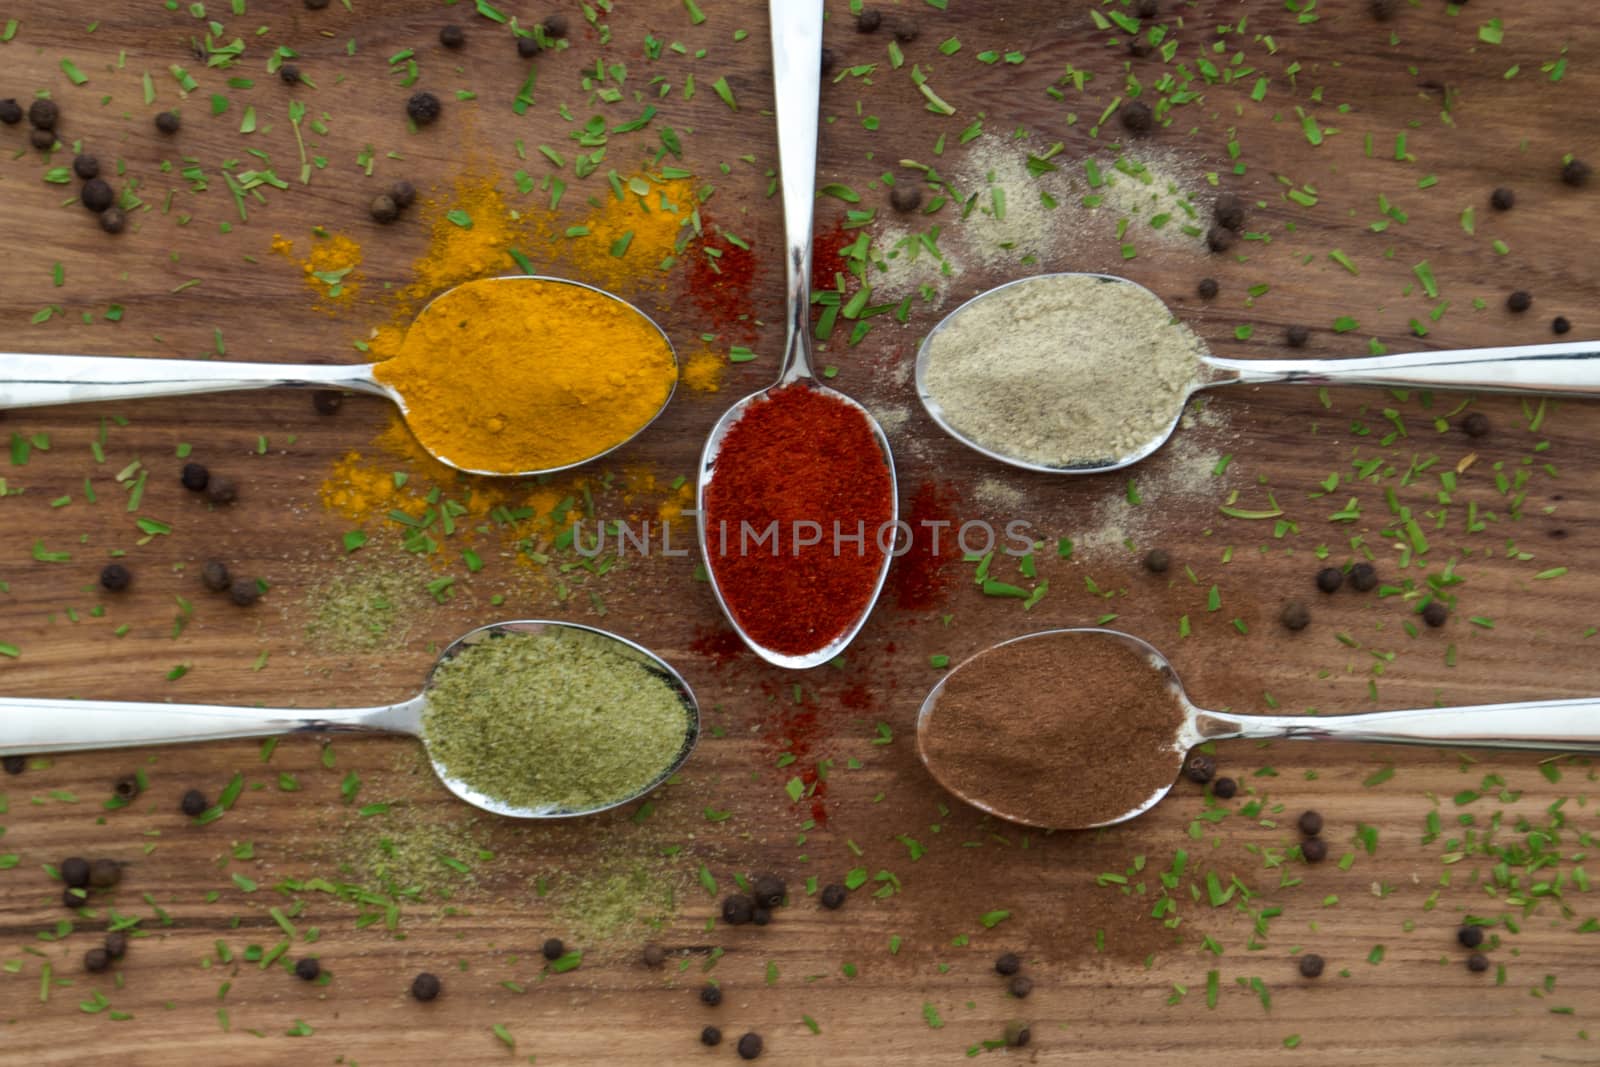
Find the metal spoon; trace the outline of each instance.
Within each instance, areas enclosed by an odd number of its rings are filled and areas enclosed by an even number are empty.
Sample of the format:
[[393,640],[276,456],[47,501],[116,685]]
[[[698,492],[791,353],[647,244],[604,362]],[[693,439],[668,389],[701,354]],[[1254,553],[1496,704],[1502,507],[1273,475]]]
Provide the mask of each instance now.
[[[385,396],[397,404],[403,417],[410,415],[405,396],[374,377],[375,364],[311,365],[7,353],[0,353],[0,410],[91,401],[175,396],[281,387],[343,390]],[[518,471],[482,470],[462,466],[424,442],[419,442],[442,463],[469,473],[500,476],[530,476],[564,470],[592,461],[626,444],[650,425],[670,401],[676,386],[676,354],[664,330],[638,308],[603,289],[562,278],[525,275],[481,280],[498,284],[537,282],[566,284],[586,289],[616,301],[646,320],[660,334],[674,362],[673,382],[659,409],[631,435],[601,451],[560,467]],[[415,322],[421,323],[441,299],[456,289],[435,296],[419,313]]]
[[725,616],[746,645],[769,663],[791,669],[813,668],[835,658],[857,635],[878,600],[889,569],[890,554],[884,556],[870,600],[854,624],[822,648],[805,655],[788,655],[762,646],[746,633],[730,610],[718,584],[707,535],[705,491],[715,476],[715,465],[724,437],[752,405],[784,387],[808,388],[854,407],[868,423],[890,473],[892,509],[890,523],[899,520],[894,464],[889,443],[878,421],[858,402],[815,381],[811,365],[809,308],[823,16],[822,0],[769,0],[780,163],[786,245],[786,334],[784,355],[777,384],[738,400],[713,427],[702,452],[697,488],[697,530],[713,593]]
[[[1600,699],[1571,699],[1441,708],[1424,708],[1335,716],[1241,715],[1198,708],[1188,699],[1172,666],[1157,649],[1139,638],[1118,631],[1096,628],[1075,628],[1039,632],[999,643],[998,647],[1066,634],[1085,635],[1123,643],[1148,661],[1149,669],[1162,673],[1181,707],[1184,719],[1163,753],[1171,756],[1166,768],[1151,775],[1149,797],[1126,811],[1107,811],[1104,818],[1054,829],[1088,829],[1121,823],[1148,811],[1169,792],[1190,749],[1204,742],[1235,739],[1332,741],[1600,753]],[[925,739],[945,686],[974,660],[969,659],[945,676],[924,699],[917,720],[919,753],[928,769],[941,784],[976,807],[1007,820],[1028,825],[1046,826],[1037,815],[1025,810],[999,810],[979,795],[958,792],[946,778],[952,769],[930,755]],[[1117,773],[1119,753],[1106,751],[1100,770]],[[1063,686],[1071,685],[1070,664],[1063,664]]]
[[[1600,342],[1585,341],[1540,345],[1425,352],[1333,360],[1228,359],[1205,354],[1199,374],[1183,396],[1174,401],[1167,425],[1143,444],[1102,461],[1063,466],[1051,466],[994,451],[951,425],[926,380],[931,340],[970,307],[1010,287],[1029,284],[1037,279],[1069,275],[1043,275],[1003,284],[970,299],[946,316],[922,342],[914,371],[919,398],[932,419],[951,436],[984,455],[1019,468],[1049,473],[1089,474],[1120,470],[1149,456],[1162,446],[1176,429],[1189,397],[1200,390],[1234,384],[1364,385],[1391,388],[1442,388],[1491,392],[1527,392],[1600,396]],[[1109,284],[1130,286],[1158,301],[1154,293],[1127,279],[1108,275],[1086,274]]]
[[439,668],[470,645],[511,633],[538,634],[548,629],[580,631],[613,641],[613,651],[634,660],[667,683],[682,698],[687,724],[684,741],[675,758],[639,791],[587,809],[518,808],[481,794],[459,779],[451,777],[436,760],[429,760],[446,789],[471,805],[499,815],[522,818],[560,818],[597,813],[625,804],[654,790],[683,765],[697,741],[700,721],[697,700],[683,678],[666,662],[639,645],[604,630],[572,623],[542,620],[497,622],[472,630],[442,650],[420,694],[392,705],[318,710],[140,702],[0,698],[0,756],[22,755],[304,733],[399,733],[418,737],[427,746],[422,727],[429,687]]

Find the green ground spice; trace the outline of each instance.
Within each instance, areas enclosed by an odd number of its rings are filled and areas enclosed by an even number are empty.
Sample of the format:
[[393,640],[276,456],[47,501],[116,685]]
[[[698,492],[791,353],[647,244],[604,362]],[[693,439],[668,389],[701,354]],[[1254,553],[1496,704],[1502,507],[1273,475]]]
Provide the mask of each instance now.
[[419,892],[423,898],[447,899],[476,885],[478,876],[490,861],[485,859],[486,834],[478,819],[470,816],[455,820],[439,820],[438,812],[398,806],[380,817],[360,819],[354,849],[358,876],[389,893]]
[[353,565],[309,591],[304,602],[306,636],[325,648],[337,652],[368,651],[396,644],[404,640],[410,630],[410,620],[426,605],[422,580],[404,568]]
[[607,805],[642,791],[672,763],[683,746],[689,722],[678,692],[666,679],[624,653],[610,640],[582,631],[564,630],[530,634],[506,634],[468,647],[438,670],[430,687],[422,729],[432,755],[449,775],[492,798],[522,808],[580,810]]
[[683,871],[660,859],[631,860],[607,857],[592,868],[567,873],[556,885],[559,917],[577,938],[590,943],[611,941],[628,935],[660,930],[676,916],[681,892],[687,878]]

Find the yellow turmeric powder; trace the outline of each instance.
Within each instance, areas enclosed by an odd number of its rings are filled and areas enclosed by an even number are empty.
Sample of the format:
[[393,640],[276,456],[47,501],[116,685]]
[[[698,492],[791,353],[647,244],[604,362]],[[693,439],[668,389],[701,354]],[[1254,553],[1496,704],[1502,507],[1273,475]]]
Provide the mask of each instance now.
[[406,333],[397,356],[376,365],[375,376],[402,396],[408,426],[427,449],[457,468],[483,473],[508,474],[558,469],[591,459],[630,438],[651,420],[671,396],[678,370],[671,346],[653,323],[621,300],[583,286],[551,280],[487,279],[466,283],[434,300]]
[[[363,256],[362,246],[351,238],[342,234],[324,232],[319,229],[315,234],[310,252],[299,263],[303,271],[305,283],[326,302],[320,305],[325,308],[334,304],[349,304],[359,289],[362,277],[359,271]],[[271,245],[272,251],[293,260],[293,241],[275,233]]]

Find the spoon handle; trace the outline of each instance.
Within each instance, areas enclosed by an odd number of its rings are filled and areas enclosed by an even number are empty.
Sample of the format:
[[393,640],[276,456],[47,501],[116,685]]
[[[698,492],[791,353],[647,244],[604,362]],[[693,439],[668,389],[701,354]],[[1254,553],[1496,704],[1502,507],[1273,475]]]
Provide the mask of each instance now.
[[1200,710],[1195,721],[1203,740],[1238,738],[1265,740],[1327,740],[1349,742],[1375,742],[1460,747],[1600,752],[1600,699],[1567,699],[1443,708],[1425,708],[1333,716],[1255,716]]
[[0,353],[0,409],[95,401],[183,395],[277,387],[315,387],[384,394],[372,378],[370,365],[306,365],[36,354]]
[[1334,360],[1239,360],[1209,357],[1210,366],[1223,372],[1217,384],[1231,383],[1254,384],[1368,385],[1395,388],[1442,388],[1496,392],[1525,392],[1590,395],[1600,394],[1600,342],[1584,341],[1553,344],[1410,353]]
[[297,732],[414,731],[420,712],[417,699],[390,705],[360,708],[324,709],[250,708],[215,705],[16,698],[0,698],[0,756],[265,736]]
[[823,19],[823,0],[769,0],[776,116],[786,247],[786,339],[780,382],[813,378],[810,354],[810,285],[816,166],[817,162]]

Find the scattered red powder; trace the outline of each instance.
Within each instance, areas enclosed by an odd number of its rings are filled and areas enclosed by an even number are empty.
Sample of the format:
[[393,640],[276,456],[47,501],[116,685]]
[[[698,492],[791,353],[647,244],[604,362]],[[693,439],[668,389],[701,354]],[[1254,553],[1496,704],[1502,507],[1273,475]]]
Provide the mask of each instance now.
[[725,666],[739,657],[745,650],[744,644],[735,632],[729,629],[703,627],[698,630],[689,647],[692,652],[709,660],[717,667]]
[[757,333],[751,295],[760,267],[752,250],[733,244],[724,236],[708,236],[692,253],[689,274],[689,292],[694,303],[712,327],[740,342],[754,342]]
[[[946,593],[950,581],[944,569],[960,554],[957,547],[957,525],[953,513],[955,495],[952,489],[940,487],[930,480],[919,486],[903,519],[912,530],[912,545],[909,551],[894,560],[888,578],[888,584],[894,593],[897,605],[903,610],[925,610],[939,602]],[[933,542],[936,530],[938,534],[937,553]]]
[[815,235],[813,242],[812,287],[813,291],[831,291],[837,288],[836,274],[848,272],[848,264],[841,254],[842,249],[856,241],[858,235],[845,230],[841,220],[828,230]]
[[847,709],[855,711],[863,711],[872,709],[876,703],[876,694],[866,683],[858,682],[848,687],[839,695],[838,699],[841,706]]

